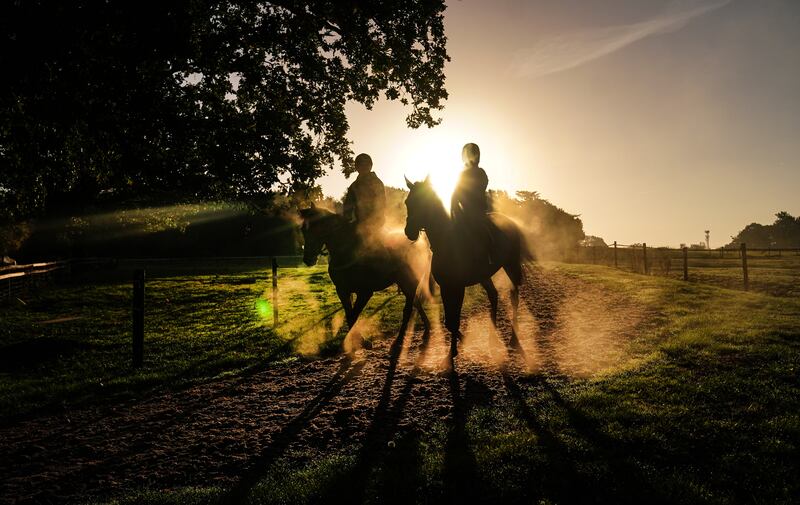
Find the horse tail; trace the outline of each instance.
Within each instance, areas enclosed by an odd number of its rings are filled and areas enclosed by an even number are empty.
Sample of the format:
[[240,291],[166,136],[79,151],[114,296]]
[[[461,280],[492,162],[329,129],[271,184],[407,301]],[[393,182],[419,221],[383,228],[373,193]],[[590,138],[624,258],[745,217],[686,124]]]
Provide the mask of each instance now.
[[523,265],[531,262],[536,261],[536,257],[529,244],[522,230],[518,228],[517,231],[519,247],[519,259],[521,264]]

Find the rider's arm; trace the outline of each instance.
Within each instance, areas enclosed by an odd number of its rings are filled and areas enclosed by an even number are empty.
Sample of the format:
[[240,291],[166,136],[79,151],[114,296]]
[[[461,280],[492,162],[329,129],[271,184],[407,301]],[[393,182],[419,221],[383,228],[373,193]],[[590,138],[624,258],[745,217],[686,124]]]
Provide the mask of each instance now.
[[355,221],[356,217],[355,207],[356,205],[354,192],[352,188],[348,188],[343,201],[343,215],[346,221],[350,222]]
[[455,215],[455,214],[459,213],[461,200],[460,199],[460,191],[458,187],[456,187],[451,196],[450,209],[451,216]]
[[378,181],[377,188],[376,187],[375,209],[376,213],[382,217],[386,216],[385,215],[386,209],[386,195],[385,188],[382,182]]

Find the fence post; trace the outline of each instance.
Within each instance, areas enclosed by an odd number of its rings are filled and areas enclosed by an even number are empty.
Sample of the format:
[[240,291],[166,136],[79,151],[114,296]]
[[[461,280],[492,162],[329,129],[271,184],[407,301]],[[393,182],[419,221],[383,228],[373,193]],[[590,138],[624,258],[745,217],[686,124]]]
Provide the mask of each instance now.
[[647,248],[646,243],[643,243],[643,256],[644,270],[644,274],[648,276],[649,272],[647,257]]
[[616,268],[618,267],[617,252],[617,242],[615,239],[614,244],[614,250],[613,254],[614,260],[614,267]]
[[744,288],[745,292],[749,290],[749,279],[747,261],[747,251],[745,243],[741,243],[741,253],[743,272]]
[[724,247],[720,247],[720,259],[724,259]]
[[687,246],[682,248],[683,260],[683,279],[688,282],[688,250]]
[[133,349],[133,367],[140,367],[143,363],[144,325],[145,287],[145,269],[138,269],[134,271],[133,290]]
[[276,327],[278,326],[279,317],[278,310],[278,264],[276,258],[272,256],[271,260],[272,276],[272,299],[273,321],[273,326]]

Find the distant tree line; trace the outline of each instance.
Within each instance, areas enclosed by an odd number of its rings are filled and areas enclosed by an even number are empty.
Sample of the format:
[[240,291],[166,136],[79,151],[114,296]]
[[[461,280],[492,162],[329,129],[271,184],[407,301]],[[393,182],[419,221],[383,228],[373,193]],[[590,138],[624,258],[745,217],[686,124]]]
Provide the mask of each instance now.
[[786,211],[782,211],[775,214],[775,222],[768,225],[764,225],[757,223],[752,223],[748,225],[736,235],[732,239],[730,243],[725,246],[727,248],[735,248],[739,247],[741,243],[746,243],[749,248],[800,248],[800,216],[794,217]]

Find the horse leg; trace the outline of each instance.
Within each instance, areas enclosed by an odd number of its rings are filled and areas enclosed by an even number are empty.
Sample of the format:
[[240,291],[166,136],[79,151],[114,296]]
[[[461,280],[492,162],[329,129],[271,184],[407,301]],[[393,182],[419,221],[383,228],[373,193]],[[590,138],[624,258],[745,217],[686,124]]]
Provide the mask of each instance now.
[[352,328],[355,323],[355,317],[353,317],[353,310],[351,297],[351,293],[347,292],[343,289],[337,288],[336,290],[342,305],[345,312],[345,316],[349,327]]
[[516,337],[518,318],[519,292],[519,286],[521,285],[523,277],[521,264],[515,262],[515,264],[503,266],[505,271],[511,281],[512,285],[510,294],[512,310],[512,335]]
[[423,339],[427,339],[429,335],[430,331],[430,323],[429,319],[419,298],[415,298],[414,304],[422,321],[424,330],[423,335]]
[[430,296],[434,296],[435,295],[436,287],[436,282],[431,272],[428,272],[427,276],[428,290],[430,294]]
[[403,317],[400,332],[398,336],[404,336],[413,311],[413,308],[416,307],[423,322],[426,335],[429,329],[429,322],[420,301],[421,290],[422,286],[420,279],[409,273],[400,277],[398,281],[398,287],[405,297],[405,303],[403,311]]
[[414,302],[413,297],[413,293],[412,295],[405,293],[405,301],[403,309],[402,318],[400,329],[398,335],[398,339],[403,338],[405,335],[413,310]]
[[490,277],[481,282],[481,285],[484,289],[489,299],[491,308],[491,320],[496,329],[497,323],[498,297],[498,293]]
[[373,295],[373,292],[366,291],[362,291],[357,293],[355,303],[353,307],[353,325],[356,321],[365,307],[366,305]]
[[457,343],[460,336],[460,323],[461,313],[465,291],[465,286],[446,286],[440,285],[440,289],[444,307],[445,317],[445,327],[451,332],[451,349],[450,358],[454,357],[458,354]]

